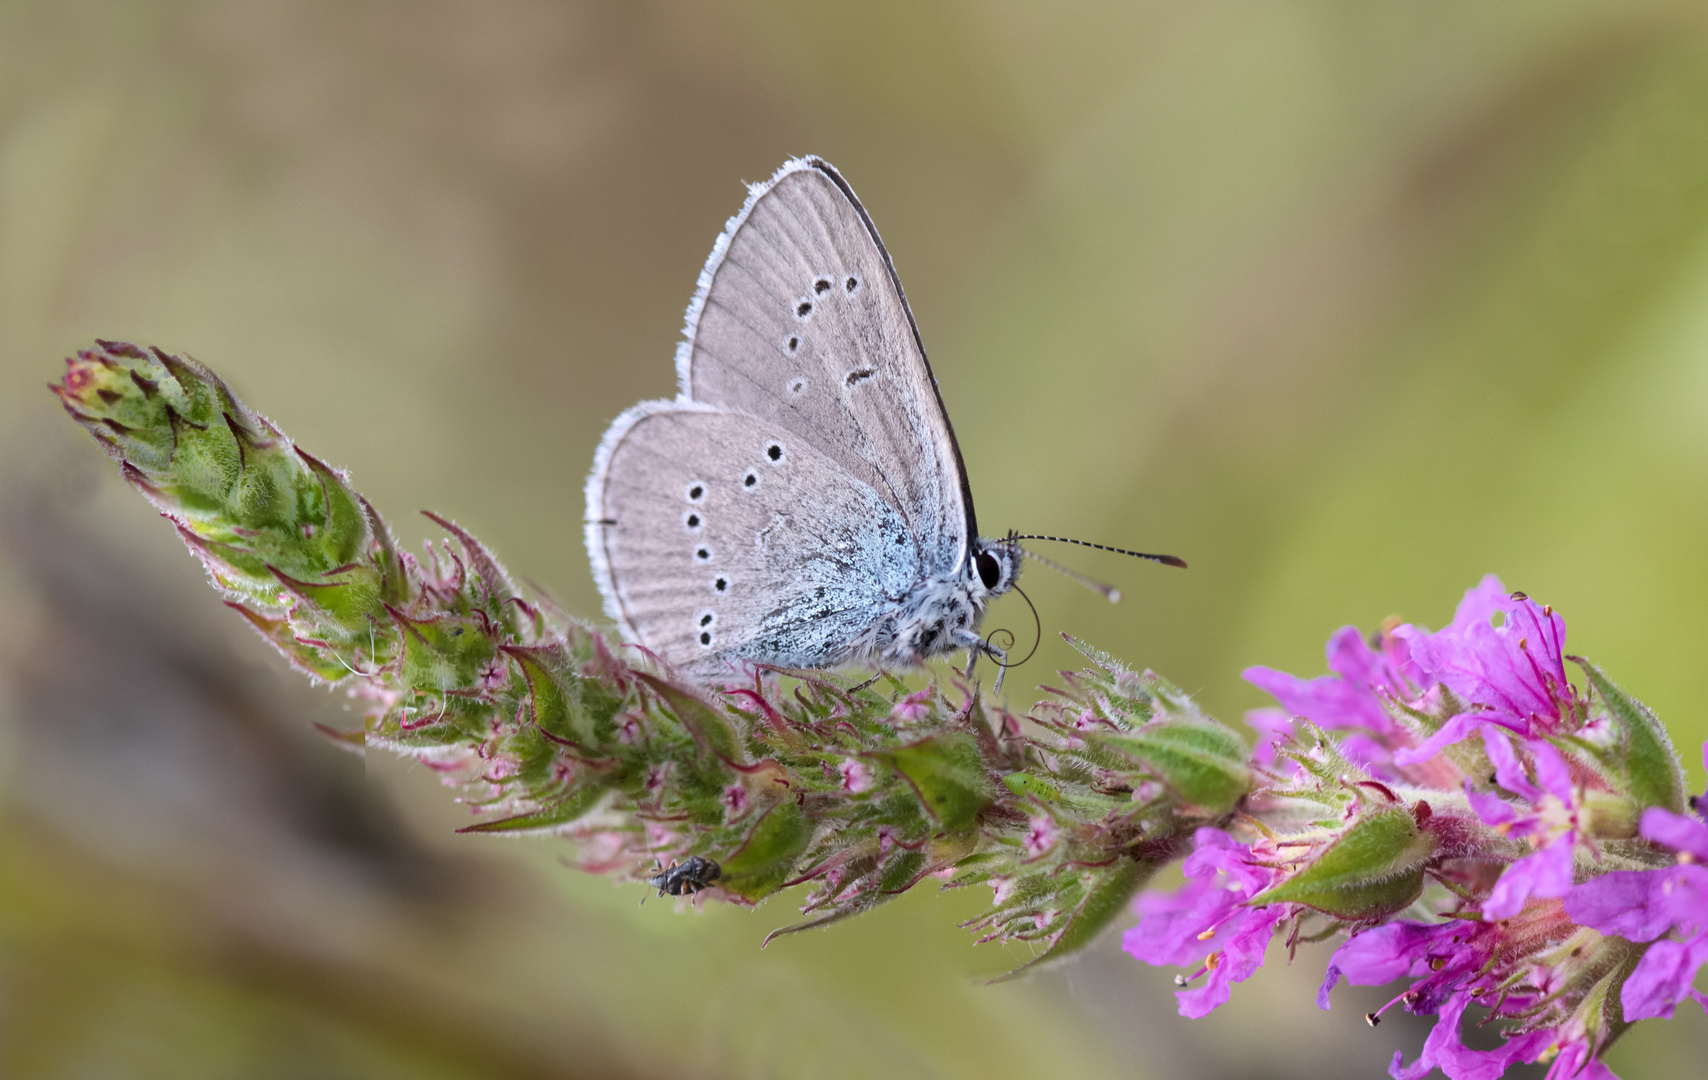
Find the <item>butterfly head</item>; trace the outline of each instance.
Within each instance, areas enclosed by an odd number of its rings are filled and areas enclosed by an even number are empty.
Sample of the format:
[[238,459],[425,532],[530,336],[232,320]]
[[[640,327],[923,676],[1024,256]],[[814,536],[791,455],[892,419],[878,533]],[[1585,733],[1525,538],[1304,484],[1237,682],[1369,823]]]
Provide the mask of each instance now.
[[975,594],[983,601],[1004,594],[1014,587],[1019,575],[1022,553],[1017,544],[1006,539],[993,540],[980,538],[972,546],[972,556],[969,567]]

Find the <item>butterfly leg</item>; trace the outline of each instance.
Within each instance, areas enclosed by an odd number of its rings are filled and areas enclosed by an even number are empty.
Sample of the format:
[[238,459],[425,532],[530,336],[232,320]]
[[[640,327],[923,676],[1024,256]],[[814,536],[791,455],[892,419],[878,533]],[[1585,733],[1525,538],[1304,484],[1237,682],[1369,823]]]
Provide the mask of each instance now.
[[996,663],[998,668],[998,672],[993,684],[993,693],[997,694],[1001,693],[1003,681],[1006,674],[1008,657],[1006,652],[986,641],[984,645],[984,651],[988,652]]
[[957,646],[964,648],[967,652],[967,662],[964,672],[964,677],[971,681],[978,657],[983,650],[984,642],[975,632],[963,628],[955,630],[952,635],[952,639]]
[[988,654],[998,664],[998,673],[993,685],[993,692],[1000,693],[1006,671],[1007,655],[1005,651],[970,630],[961,629],[955,632],[953,640],[967,650],[968,659],[964,675],[970,682],[972,678],[978,657],[982,654]]

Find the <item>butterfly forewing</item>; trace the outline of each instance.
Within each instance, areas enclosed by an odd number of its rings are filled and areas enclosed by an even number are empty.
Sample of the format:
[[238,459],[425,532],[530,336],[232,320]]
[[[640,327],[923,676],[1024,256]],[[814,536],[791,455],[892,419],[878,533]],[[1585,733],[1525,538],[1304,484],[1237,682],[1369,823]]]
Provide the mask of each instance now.
[[610,432],[589,489],[589,542],[602,591],[631,638],[691,673],[725,675],[737,659],[761,659],[786,666],[827,667],[844,662],[874,633],[888,599],[902,596],[920,577],[921,554],[908,527],[889,501],[794,431],[747,414],[679,402],[660,402],[632,409]]
[[810,158],[790,162],[766,185],[756,188],[707,263],[679,362],[683,394],[692,401],[753,414],[811,445],[885,500],[905,520],[932,573],[950,573],[960,566],[972,534],[972,511],[957,447],[891,262],[867,216],[839,176],[824,162]]

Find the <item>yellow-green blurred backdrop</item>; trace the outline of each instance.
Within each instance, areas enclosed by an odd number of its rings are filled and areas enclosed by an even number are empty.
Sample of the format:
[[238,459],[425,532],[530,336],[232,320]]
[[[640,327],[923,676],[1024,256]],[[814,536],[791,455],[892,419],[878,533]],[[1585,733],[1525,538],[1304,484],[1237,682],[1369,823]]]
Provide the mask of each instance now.
[[[1090,553],[1050,552],[1125,592],[1117,608],[1035,568],[1026,581],[1048,635],[1039,659],[1009,678],[1016,705],[1072,655],[1051,634],[1064,629],[1181,682],[1226,719],[1260,702],[1237,673],[1255,662],[1316,674],[1328,632],[1395,614],[1437,626],[1487,570],[1565,612],[1571,643],[1652,704],[1689,747],[1708,735],[1708,8],[1631,0],[1489,3],[872,3],[459,0],[95,3],[0,1],[0,884],[0,1074],[9,1077],[1312,1077],[1380,1075],[1394,1047],[1415,1051],[1426,1025],[1363,1026],[1357,993],[1321,1014],[1310,1001],[1325,953],[1271,965],[1206,1022],[1174,1017],[1168,975],[1123,957],[1113,939],[1055,973],[991,989],[978,983],[1020,959],[958,931],[984,896],[913,894],[868,918],[757,950],[792,909],[683,911],[561,867],[558,845],[454,836],[467,816],[422,768],[347,756],[312,735],[311,722],[349,725],[340,698],[304,687],[220,605],[198,569],[43,390],[63,355],[103,335],[195,353],[317,455],[344,466],[411,544],[430,534],[417,508],[451,514],[577,612],[598,612],[579,537],[581,479],[604,424],[631,401],[673,393],[672,351],[698,267],[743,190],[792,154],[819,153],[842,168],[881,227],[906,285],[964,449],[985,530],[1047,531],[1187,556],[1185,573]],[[1611,1058],[1627,1077],[1697,1076],[1708,1024],[1699,1012],[1636,1030]],[[988,623],[1030,633],[1030,616],[1011,600]]]

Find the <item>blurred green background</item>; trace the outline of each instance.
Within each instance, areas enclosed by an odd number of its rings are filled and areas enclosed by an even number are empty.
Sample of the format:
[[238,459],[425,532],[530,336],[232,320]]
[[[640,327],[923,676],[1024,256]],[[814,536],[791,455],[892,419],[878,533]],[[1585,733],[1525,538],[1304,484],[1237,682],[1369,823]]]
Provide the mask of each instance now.
[[[1046,624],[1041,656],[1009,679],[1016,706],[1071,656],[1051,634],[1064,629],[1178,680],[1225,719],[1261,702],[1237,673],[1255,662],[1316,674],[1328,632],[1395,614],[1437,626],[1487,570],[1565,612],[1572,644],[1653,705],[1687,747],[1708,734],[1708,8],[1628,0],[1503,3],[548,3],[539,1],[0,3],[0,507],[0,1074],[9,1077],[1315,1077],[1380,1075],[1396,1046],[1414,1053],[1428,1025],[1361,1023],[1378,990],[1311,1004],[1325,952],[1265,970],[1209,1021],[1174,1017],[1169,975],[1122,956],[1113,938],[1056,972],[991,989],[979,982],[1022,959],[956,929],[985,897],[919,891],[868,917],[757,950],[791,907],[686,912],[561,867],[558,844],[454,836],[467,817],[425,769],[346,755],[312,734],[310,721],[349,726],[341,697],[307,689],[221,606],[198,567],[42,389],[63,356],[99,334],[195,353],[312,452],[344,467],[412,545],[430,533],[417,508],[451,514],[579,613],[599,610],[580,541],[581,480],[603,426],[631,401],[673,393],[672,351],[697,270],[743,188],[795,153],[818,152],[842,168],[879,224],[902,274],[964,449],[985,530],[1049,531],[1187,556],[1185,574],[1093,553],[1049,553],[1123,588],[1116,608],[1037,568],[1026,582]],[[1698,1077],[1708,1020],[1690,1009],[1632,1033],[1610,1059],[1628,1077]],[[1005,600],[987,624],[1031,632],[1024,606]]]

